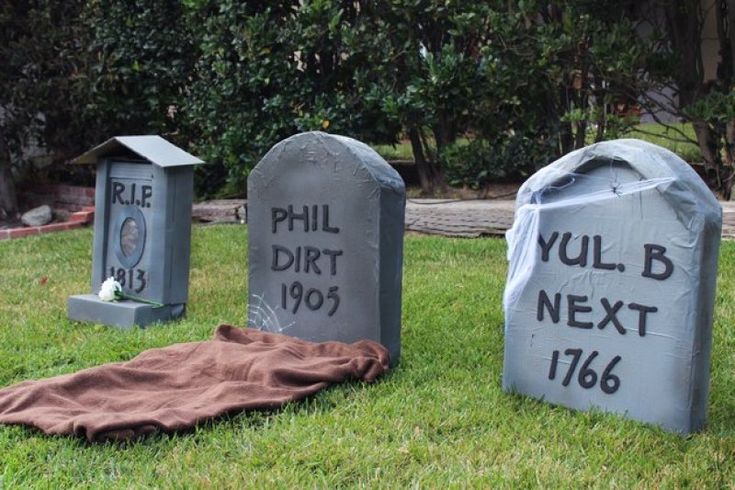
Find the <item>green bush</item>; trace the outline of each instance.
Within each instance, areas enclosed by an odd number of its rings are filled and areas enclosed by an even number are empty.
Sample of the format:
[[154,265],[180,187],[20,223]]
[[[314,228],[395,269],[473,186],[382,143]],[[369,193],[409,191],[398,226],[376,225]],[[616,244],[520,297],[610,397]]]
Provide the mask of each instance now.
[[481,189],[492,183],[524,180],[540,167],[549,163],[554,150],[548,146],[521,135],[511,135],[492,142],[484,139],[474,140],[467,144],[461,143],[456,143],[446,148],[442,153],[442,163],[448,183],[454,186],[467,186],[473,189]]
[[24,150],[38,146],[47,149],[51,160],[60,159],[77,148],[83,126],[78,117],[85,105],[77,91],[75,79],[83,65],[80,48],[86,38],[78,20],[84,5],[82,0],[59,2],[48,0],[0,1],[0,219],[15,219],[18,209],[15,188],[15,180],[23,177],[34,169],[33,161]]
[[[191,135],[177,116],[177,110],[186,96],[186,86],[196,54],[189,31],[191,25],[184,20],[185,11],[179,1],[70,0],[62,2],[47,0],[32,0],[27,2],[11,1],[0,4],[0,102],[0,186],[3,190],[3,168],[12,162],[16,178],[32,165],[24,150],[37,145],[48,154],[51,161],[61,164],[113,135],[159,133],[185,146]],[[0,198],[0,217],[6,204]]]
[[78,91],[85,95],[85,105],[80,114],[87,128],[86,138],[93,144],[113,135],[153,133],[161,134],[186,146],[187,134],[181,134],[180,107],[186,96],[186,89],[197,55],[192,36],[193,26],[186,22],[185,9],[178,0],[161,0],[153,2],[146,0],[87,0],[80,22],[89,34],[80,56],[85,62],[85,68],[77,78]]
[[[202,2],[193,9],[191,19],[200,26],[199,47],[201,54],[196,64],[184,110],[189,124],[200,132],[197,149],[203,158],[215,164],[208,172],[218,172],[227,182],[223,194],[243,194],[248,173],[269,148],[280,140],[299,131],[320,130],[340,133],[371,140],[394,140],[399,127],[383,123],[382,113],[374,100],[361,96],[355,85],[355,76],[364,59],[359,49],[347,49],[344,37],[349,37],[358,14],[355,3],[324,0],[311,2],[285,1],[254,3],[228,0],[221,2]],[[202,185],[200,193],[212,194],[219,186]]]
[[[615,0],[448,1],[288,0],[245,2],[234,0],[130,0],[71,0],[67,2],[33,0],[0,4],[0,54],[5,63],[0,71],[0,184],[7,179],[9,163],[22,164],[22,146],[34,138],[60,162],[115,134],[160,133],[211,163],[197,170],[197,191],[200,196],[244,194],[248,172],[274,143],[299,131],[320,130],[350,135],[374,143],[394,144],[401,138],[408,139],[425,189],[448,184],[481,187],[493,180],[521,178],[534,168],[585,144],[622,135],[638,122],[634,114],[617,108],[632,104],[644,88],[642,74],[662,69],[657,35],[646,41],[637,36],[634,9]],[[722,89],[688,107],[688,114],[721,142],[730,134],[732,95]],[[714,145],[707,162],[721,154]],[[725,147],[725,161],[731,161],[733,151]],[[473,141],[465,147],[458,143],[469,136]]]

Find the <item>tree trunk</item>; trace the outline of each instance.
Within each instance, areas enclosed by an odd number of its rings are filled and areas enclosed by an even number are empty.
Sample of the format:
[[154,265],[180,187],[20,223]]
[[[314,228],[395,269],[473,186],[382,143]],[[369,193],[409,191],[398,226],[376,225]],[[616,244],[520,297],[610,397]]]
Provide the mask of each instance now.
[[669,38],[672,46],[679,56],[679,63],[674,77],[679,91],[679,108],[684,109],[697,100],[702,94],[704,71],[701,50],[702,35],[700,24],[702,15],[701,10],[700,0],[687,0],[682,2],[675,1],[665,9],[666,24]]
[[587,121],[582,120],[577,123],[574,148],[579,149],[585,146],[586,142]]
[[731,76],[735,77],[735,0],[727,0],[727,20],[726,18],[727,26],[726,31],[729,36],[730,46],[729,55],[730,53],[730,58]]
[[692,123],[698,144],[705,162],[705,166],[709,168],[719,165],[719,158],[718,147],[716,139],[706,122],[702,121],[693,121]]
[[572,123],[565,121],[560,121],[559,144],[559,148],[560,152],[559,156],[565,155],[574,149],[573,146],[573,138]]
[[[721,148],[722,140],[727,140],[728,134],[719,134],[703,121],[694,121],[692,123],[699,147],[703,155],[706,177],[710,188],[720,193],[721,197],[725,200],[730,200],[733,183],[733,170],[732,162],[724,161],[720,152]],[[726,148],[726,157],[729,161],[729,153]]]
[[436,150],[435,154],[434,165],[432,165],[432,180],[435,187],[444,187],[442,183],[443,177],[441,170],[440,163],[445,153],[446,148],[453,142],[453,138],[450,135],[450,130],[447,116],[445,111],[442,110],[437,113],[437,123],[433,126],[432,131],[434,137]]
[[735,119],[731,119],[726,125],[725,134],[725,147],[726,163],[732,166],[735,166]]
[[703,162],[708,174],[716,170],[719,163],[719,157],[717,145],[715,138],[706,122],[702,121],[693,121],[692,124],[694,131],[704,162]]
[[728,7],[728,2],[720,2],[714,7],[716,21],[717,35],[720,47],[719,49],[720,59],[717,70],[717,79],[724,82],[727,86],[732,82],[733,76],[733,55],[731,50],[735,36],[731,35],[731,31],[733,18],[731,10],[735,2],[730,1]]
[[5,159],[5,155],[0,155],[0,219],[5,219],[13,221],[18,219],[18,205],[15,187],[9,161]]
[[606,106],[604,98],[601,93],[596,93],[594,98],[597,108],[597,117],[596,124],[597,124],[595,137],[594,142],[596,143],[604,140],[607,130],[607,119],[606,121],[607,111]]
[[[574,141],[572,123],[568,121],[561,121],[561,117],[559,115],[559,156],[565,155],[574,149]],[[569,105],[569,93],[567,87],[564,87],[559,90],[558,95],[559,95],[558,104],[559,109],[557,112],[566,111],[566,109]]]
[[415,165],[416,165],[421,188],[424,194],[431,194],[433,191],[433,181],[431,169],[426,159],[421,139],[417,128],[411,127],[408,132],[412,150]]
[[719,168],[718,178],[721,182],[719,190],[723,200],[728,201],[731,199],[732,195],[733,182],[735,177],[735,172],[732,166],[728,165],[721,165]]
[[[701,10],[702,6],[699,0],[688,0],[680,2],[672,2],[665,11],[667,32],[672,46],[679,55],[679,64],[674,77],[678,88],[678,102],[679,110],[686,115],[686,109],[704,96],[714,87],[705,86],[703,63],[701,50],[702,36],[701,26],[703,14]],[[705,120],[691,120],[698,145],[702,153],[708,185],[725,199],[729,200],[731,192],[733,176],[732,168],[723,164],[721,153],[722,143],[718,134]],[[725,31],[718,25],[718,33],[722,55],[727,56],[729,51],[723,38]],[[728,70],[729,63],[721,61],[718,76],[724,75]],[[722,22],[722,13],[718,8],[717,13],[718,23]]]
[[449,116],[445,110],[438,111],[437,124],[434,126],[433,131],[436,143],[437,153],[440,157],[444,149],[455,141],[455,137]]

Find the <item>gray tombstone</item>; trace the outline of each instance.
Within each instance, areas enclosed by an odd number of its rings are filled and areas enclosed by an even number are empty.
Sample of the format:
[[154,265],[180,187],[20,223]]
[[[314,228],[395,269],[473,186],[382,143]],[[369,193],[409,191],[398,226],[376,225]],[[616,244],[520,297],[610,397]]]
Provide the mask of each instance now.
[[379,341],[389,349],[393,363],[398,362],[400,351],[400,331],[402,256],[405,201],[405,186],[399,174],[367,145],[350,138],[317,132],[297,134],[275,145],[252,171],[248,180],[249,269],[249,325],[314,341],[336,340],[350,343],[364,338]]
[[721,206],[691,167],[671,152],[639,140],[620,140],[597,144],[571,153],[536,173],[520,189],[516,204],[516,221],[508,234],[510,266],[504,299],[505,319],[504,389],[580,410],[597,408],[684,433],[700,429],[706,420],[714,297],[722,216]]
[[[112,138],[73,161],[79,164],[97,164],[93,256],[91,286],[93,294],[71,296],[68,301],[68,317],[74,320],[95,322],[121,327],[144,326],[153,322],[174,319],[184,315],[188,292],[191,216],[193,193],[193,166],[204,162],[157,136],[126,136]],[[156,306],[133,300],[110,302],[101,301],[97,296],[103,281],[112,276],[121,283],[125,294],[164,305]]]

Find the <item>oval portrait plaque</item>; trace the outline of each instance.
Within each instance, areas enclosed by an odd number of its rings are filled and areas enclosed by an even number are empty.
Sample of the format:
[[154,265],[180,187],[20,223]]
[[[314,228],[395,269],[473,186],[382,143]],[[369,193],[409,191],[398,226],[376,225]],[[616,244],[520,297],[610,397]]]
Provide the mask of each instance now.
[[145,217],[138,207],[128,206],[123,209],[118,216],[112,237],[114,237],[114,248],[115,254],[121,265],[126,268],[132,268],[136,266],[140,260],[144,250],[146,238],[146,230]]

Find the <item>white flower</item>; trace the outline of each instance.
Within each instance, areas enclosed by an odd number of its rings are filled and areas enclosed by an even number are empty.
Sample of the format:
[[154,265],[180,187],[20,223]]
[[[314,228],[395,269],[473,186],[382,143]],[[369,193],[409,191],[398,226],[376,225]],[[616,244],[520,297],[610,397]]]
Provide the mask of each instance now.
[[98,295],[101,301],[113,301],[118,299],[118,293],[122,293],[122,286],[112,277],[108,277],[102,284]]

